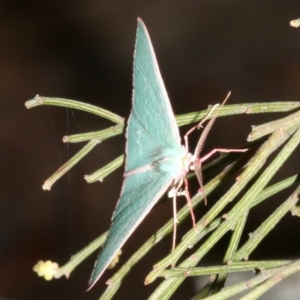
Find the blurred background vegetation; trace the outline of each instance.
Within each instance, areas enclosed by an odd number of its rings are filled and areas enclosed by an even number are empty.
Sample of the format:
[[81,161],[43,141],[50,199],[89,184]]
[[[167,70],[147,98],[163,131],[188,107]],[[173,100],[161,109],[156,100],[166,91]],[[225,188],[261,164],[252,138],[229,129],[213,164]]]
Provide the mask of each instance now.
[[[289,26],[290,20],[300,18],[300,2],[296,0],[248,1],[169,1],[90,1],[67,0],[55,1],[11,1],[1,0],[0,5],[0,119],[1,152],[0,227],[0,299],[97,299],[111,273],[107,271],[92,291],[84,293],[96,256],[92,257],[75,271],[69,280],[62,279],[48,283],[32,272],[33,265],[40,259],[50,259],[62,263],[109,227],[111,216],[120,192],[122,177],[122,169],[109,177],[102,183],[86,184],[82,176],[91,173],[124,152],[124,136],[101,143],[88,157],[54,185],[50,192],[42,191],[41,187],[45,179],[82,146],[80,145],[65,146],[61,141],[63,135],[101,129],[111,124],[92,115],[60,108],[41,107],[27,111],[23,103],[37,95],[74,99],[97,105],[127,117],[131,107],[132,65],[137,16],[141,17],[148,28],[175,114],[205,109],[207,105],[221,102],[230,89],[232,93],[229,103],[300,100],[300,31]],[[244,146],[251,126],[274,119],[272,115],[242,115],[218,120],[208,138],[204,152],[215,147],[235,148]],[[300,244],[297,218],[285,218],[253,254],[252,259],[296,258],[299,253]],[[133,277],[129,278],[115,299],[145,299],[153,288],[143,286],[143,279],[149,272],[153,264],[171,250],[170,237],[153,250],[133,271]],[[172,216],[171,203],[165,202],[153,211],[129,240],[123,250],[123,262],[141,245],[152,232]],[[250,219],[247,229],[251,231],[263,220],[266,208],[262,205]],[[195,293],[196,279],[190,278],[179,290],[185,300]],[[277,179],[296,173],[299,167],[291,158]],[[222,248],[215,248],[207,258],[210,263],[219,250],[223,256]],[[191,227],[189,219],[183,226]]]

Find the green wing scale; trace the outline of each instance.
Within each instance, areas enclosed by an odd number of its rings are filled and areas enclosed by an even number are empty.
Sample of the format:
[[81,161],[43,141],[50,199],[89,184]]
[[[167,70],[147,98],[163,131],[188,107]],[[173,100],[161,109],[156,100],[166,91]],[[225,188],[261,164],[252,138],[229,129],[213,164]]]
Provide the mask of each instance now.
[[124,179],[121,195],[112,218],[112,224],[106,241],[98,257],[89,282],[89,289],[93,286],[132,233],[174,181],[181,179],[186,173],[183,162],[187,154],[187,150],[181,144],[179,132],[165,87],[162,79],[148,32],[142,20],[138,18],[138,24],[134,57],[132,109],[128,122],[126,134],[127,139],[126,148],[126,157]]

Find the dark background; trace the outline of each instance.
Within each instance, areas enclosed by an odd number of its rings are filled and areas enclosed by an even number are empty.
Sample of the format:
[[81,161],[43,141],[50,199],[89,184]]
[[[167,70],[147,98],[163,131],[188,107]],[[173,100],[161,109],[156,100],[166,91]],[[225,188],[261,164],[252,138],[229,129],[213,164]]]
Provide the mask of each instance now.
[[[95,259],[95,255],[78,267],[68,281],[64,278],[47,282],[32,273],[32,267],[39,259],[55,261],[62,265],[74,254],[108,228],[111,215],[120,192],[122,177],[122,168],[101,183],[86,184],[82,175],[90,174],[124,152],[124,136],[103,142],[94,151],[54,185],[50,192],[42,191],[41,187],[45,179],[83,145],[70,145],[69,149],[61,141],[63,135],[107,128],[111,123],[81,112],[52,107],[40,107],[27,111],[23,103],[37,95],[68,98],[98,105],[127,118],[130,110],[132,82],[132,64],[137,16],[142,17],[149,31],[175,114],[204,109],[210,104],[221,102],[229,90],[233,91],[229,103],[300,100],[300,30],[290,27],[289,21],[300,17],[300,0],[240,1],[173,1],[74,1],[9,1],[1,0],[0,5],[0,135],[1,139],[0,239],[0,299],[98,299],[112,271],[107,271],[91,292],[84,293]],[[243,146],[251,125],[265,122],[275,116],[243,116],[218,120],[205,146],[208,150],[217,147],[237,148]],[[253,258],[295,258],[300,250],[298,219],[289,215],[254,254]],[[156,284],[144,287],[143,280],[150,270],[152,265],[170,251],[172,239],[168,238],[153,250],[154,255],[145,258],[126,282],[124,288],[117,294],[116,299],[145,299]],[[124,247],[123,262],[142,244],[150,234],[172,216],[171,203],[163,203],[153,211]],[[196,292],[191,279],[181,290],[177,299],[187,299]],[[288,162],[283,177],[299,172],[298,159]],[[249,226],[249,232],[262,222],[259,209]]]

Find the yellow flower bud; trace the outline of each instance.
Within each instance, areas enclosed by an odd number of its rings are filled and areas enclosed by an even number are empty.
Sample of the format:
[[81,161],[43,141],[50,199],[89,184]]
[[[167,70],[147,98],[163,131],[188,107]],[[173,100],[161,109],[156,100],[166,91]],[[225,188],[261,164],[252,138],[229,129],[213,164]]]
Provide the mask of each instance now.
[[49,260],[45,262],[44,261],[40,261],[33,267],[33,271],[37,273],[39,275],[37,276],[43,277],[48,281],[52,279],[56,274],[59,268],[59,265],[56,263],[52,262]]

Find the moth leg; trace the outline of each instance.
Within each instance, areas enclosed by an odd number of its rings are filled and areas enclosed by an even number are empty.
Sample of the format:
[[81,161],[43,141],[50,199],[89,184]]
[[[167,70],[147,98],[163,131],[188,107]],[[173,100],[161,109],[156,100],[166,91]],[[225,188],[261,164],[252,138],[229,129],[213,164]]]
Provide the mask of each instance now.
[[196,227],[196,223],[194,214],[192,206],[192,202],[190,197],[188,185],[188,181],[186,177],[184,177],[185,192],[185,196],[187,201],[188,207],[189,207],[192,220],[194,230],[198,233],[198,231]]
[[169,197],[173,197],[173,238],[172,247],[172,251],[175,249],[177,232],[177,224],[179,223],[177,217],[177,206],[176,199],[177,201],[177,196],[185,195],[186,197],[186,191],[183,193],[180,191],[179,190],[181,187],[183,183],[183,179],[181,179],[176,186],[171,189],[168,194]]
[[[205,161],[200,159],[200,154],[207,137],[210,130],[217,117],[219,109],[218,109],[215,114],[210,120],[206,126],[201,134],[198,142],[193,156],[192,157],[193,167],[195,171],[196,176],[199,183],[200,187],[203,191],[205,205],[207,205],[207,199],[205,194],[202,176],[201,162]],[[206,116],[199,124],[191,128],[184,137],[186,147],[188,147],[188,135],[193,131],[198,128],[202,127],[202,125],[211,115],[217,107],[221,107],[225,104],[231,93],[230,91],[227,96],[221,105],[221,106],[218,104],[213,106],[209,113]]]
[[207,198],[205,192],[204,186],[203,184],[202,167],[202,163],[201,161],[197,156],[194,161],[194,171],[200,186],[200,191],[201,189],[204,199],[204,203],[206,207],[207,204]]
[[[208,123],[206,127],[204,129],[197,144],[194,154],[192,157],[193,168],[194,170],[199,183],[200,187],[203,191],[205,205],[207,205],[207,199],[204,191],[204,187],[203,183],[202,174],[201,164],[202,160],[199,159],[200,153],[202,149],[208,134],[216,118],[216,116],[214,116]],[[208,119],[215,109],[215,108],[219,106],[219,104],[215,104],[210,111],[206,116],[200,123],[193,127],[188,131],[184,137],[186,150],[187,148],[188,150],[188,135],[196,129],[202,127],[202,124]],[[225,100],[222,104],[221,107],[225,103],[228,98],[230,94],[229,93]]]
[[245,152],[249,150],[247,149],[229,149],[218,148],[214,149],[207,154],[201,158],[199,159],[201,163],[208,159],[211,156],[215,153],[218,152],[222,153],[239,152]]
[[200,187],[201,190],[203,194],[204,200],[205,205],[207,205],[207,200],[203,183],[202,172],[202,162],[203,162],[209,158],[211,156],[217,152],[223,153],[238,152],[245,152],[249,149],[230,149],[216,148],[218,149],[214,149],[204,156],[202,157],[196,157],[194,161],[194,167],[195,173],[199,183]]
[[188,137],[194,130],[202,128],[203,123],[207,121],[207,120],[213,112],[214,111],[216,107],[220,106],[221,105],[218,104],[214,105],[207,115],[206,115],[204,119],[196,125],[194,126],[190,129],[189,130],[185,135],[184,137],[185,145],[185,146],[188,152],[189,147],[188,144]]
[[[209,118],[212,117],[211,118],[205,127],[202,132],[194,152],[193,157],[193,167],[201,189],[203,192],[204,197],[205,205],[207,204],[207,200],[204,189],[202,177],[202,172],[201,165],[202,167],[202,162],[209,158],[213,153],[218,152],[216,151],[212,152],[208,155],[207,155],[202,158],[200,156],[202,149],[207,137],[210,130],[215,121],[221,107],[223,107],[226,102],[230,96],[231,92],[229,92],[225,99],[222,103],[221,105],[214,105],[210,111],[202,121],[196,126],[195,126],[189,130],[185,137],[185,141],[187,145],[187,136],[193,131],[197,128],[203,127],[202,126],[202,124]],[[216,108],[217,108],[215,114],[211,117],[211,114],[213,113]]]
[[172,252],[175,248],[176,243],[177,227],[178,220],[177,217],[177,213],[176,198],[176,194],[174,191],[173,198],[173,233],[172,248]]

